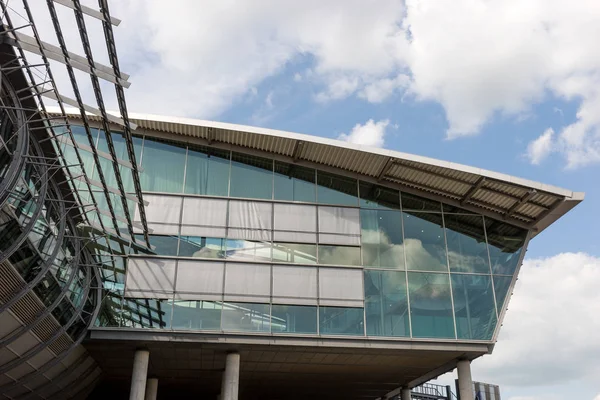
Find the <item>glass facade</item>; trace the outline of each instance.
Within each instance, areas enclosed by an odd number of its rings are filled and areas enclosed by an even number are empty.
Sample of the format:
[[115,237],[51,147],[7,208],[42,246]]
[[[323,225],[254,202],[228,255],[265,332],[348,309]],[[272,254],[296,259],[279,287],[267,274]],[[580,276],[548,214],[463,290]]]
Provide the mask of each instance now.
[[[106,326],[127,326],[183,330],[269,333],[273,334],[332,335],[491,341],[510,289],[526,237],[525,230],[410,193],[340,175],[244,153],[194,145],[173,144],[147,137],[136,139],[136,150],[142,161],[142,187],[150,204],[145,211],[151,228],[152,255],[130,249],[129,271],[124,263],[104,286],[115,295],[108,308],[114,317],[104,319]],[[153,270],[153,282],[131,283],[129,275]],[[141,318],[133,310],[135,304],[151,306],[152,313]],[[99,142],[105,140],[101,132],[96,136]]]

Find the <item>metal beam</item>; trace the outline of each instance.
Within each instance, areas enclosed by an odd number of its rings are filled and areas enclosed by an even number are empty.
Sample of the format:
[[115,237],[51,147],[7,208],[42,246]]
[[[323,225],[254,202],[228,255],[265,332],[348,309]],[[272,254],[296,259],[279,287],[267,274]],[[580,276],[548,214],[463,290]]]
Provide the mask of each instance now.
[[508,210],[505,214],[503,218],[504,219],[506,219],[514,214],[518,207],[528,202],[537,192],[534,188],[525,195],[519,200],[514,203]]
[[377,178],[378,181],[382,181],[389,171],[396,161],[396,159],[394,158],[389,158],[384,165],[380,171]]
[[[104,15],[100,12],[84,5],[81,5],[81,9],[82,13],[102,21],[106,21]],[[69,8],[75,10],[75,3],[71,0],[52,0],[55,2]],[[117,18],[110,16],[110,24],[117,26],[121,23],[121,20]]]
[[462,200],[460,202],[461,205],[464,205],[467,201],[471,199],[471,198],[481,187],[485,181],[487,179],[483,176],[481,176],[475,184],[475,185],[470,188],[464,196]]
[[292,156],[291,156],[294,162],[296,162],[299,160],[300,156],[301,153],[304,146],[305,142],[300,140],[296,140],[292,154]]

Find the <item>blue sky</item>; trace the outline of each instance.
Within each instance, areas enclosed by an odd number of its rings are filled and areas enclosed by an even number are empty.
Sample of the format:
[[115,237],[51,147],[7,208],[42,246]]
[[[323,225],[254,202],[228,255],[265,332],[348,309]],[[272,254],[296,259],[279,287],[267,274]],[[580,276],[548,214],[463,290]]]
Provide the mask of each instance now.
[[[585,201],[531,242],[495,351],[472,364],[474,379],[500,384],[504,400],[600,400],[600,245],[595,228],[600,220],[600,58],[596,40],[600,35],[600,3],[596,0],[456,0],[449,2],[426,0],[260,0],[246,1],[172,0],[131,0],[110,2],[112,14],[124,20],[115,32],[122,70],[132,75],[126,95],[130,112],[198,118],[266,127],[358,142],[479,167],[587,193]],[[103,48],[102,33],[88,26],[94,49]],[[82,53],[76,34],[65,34],[70,51]],[[37,18],[38,30],[52,32],[48,19]],[[94,105],[93,91],[83,86],[84,100]],[[69,86],[66,74],[57,73],[55,78]],[[106,54],[94,54],[96,61],[108,63]],[[67,8],[59,10],[59,18],[72,13]]]

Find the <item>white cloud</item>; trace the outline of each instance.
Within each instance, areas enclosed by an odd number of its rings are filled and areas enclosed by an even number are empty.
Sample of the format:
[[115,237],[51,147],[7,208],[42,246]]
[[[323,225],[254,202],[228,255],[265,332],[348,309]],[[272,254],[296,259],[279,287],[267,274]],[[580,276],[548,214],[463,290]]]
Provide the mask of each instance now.
[[410,84],[410,77],[404,74],[399,74],[396,78],[390,79],[383,79],[377,80],[365,86],[359,93],[359,97],[363,98],[372,103],[380,103],[386,100],[396,91],[400,89],[406,89]]
[[551,128],[549,128],[541,135],[536,139],[529,143],[527,150],[527,155],[531,163],[535,165],[538,165],[553,151],[554,145],[553,141],[554,137],[554,130]]
[[600,258],[580,253],[563,253],[549,258],[528,260],[524,262],[496,347],[492,356],[483,357],[473,364],[474,379],[498,384],[502,387],[556,385],[582,380],[600,382],[600,334],[600,319],[595,317],[600,314]]
[[389,120],[382,120],[375,123],[373,119],[369,119],[364,125],[358,124],[355,125],[349,134],[342,133],[338,138],[338,139],[361,145],[376,147],[382,147],[384,144],[384,138],[386,133],[386,129],[389,124]]

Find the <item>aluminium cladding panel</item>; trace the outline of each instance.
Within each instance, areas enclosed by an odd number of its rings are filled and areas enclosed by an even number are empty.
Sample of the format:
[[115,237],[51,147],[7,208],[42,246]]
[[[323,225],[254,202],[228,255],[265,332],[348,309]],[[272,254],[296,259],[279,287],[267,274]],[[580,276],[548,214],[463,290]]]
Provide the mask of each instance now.
[[337,267],[282,265],[266,263],[248,263],[205,260],[183,260],[131,257],[128,263],[126,280],[125,297],[140,298],[172,298],[184,300],[240,301],[246,302],[308,305],[321,305],[347,307],[362,307],[364,302],[363,275],[362,269]]

